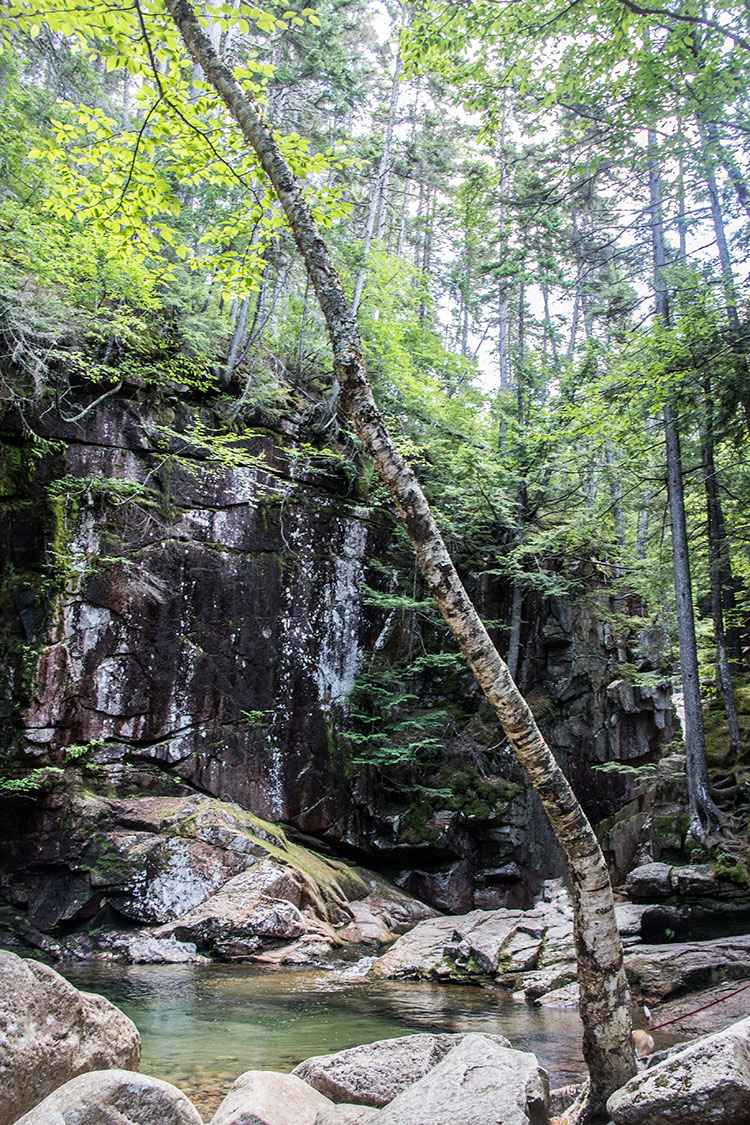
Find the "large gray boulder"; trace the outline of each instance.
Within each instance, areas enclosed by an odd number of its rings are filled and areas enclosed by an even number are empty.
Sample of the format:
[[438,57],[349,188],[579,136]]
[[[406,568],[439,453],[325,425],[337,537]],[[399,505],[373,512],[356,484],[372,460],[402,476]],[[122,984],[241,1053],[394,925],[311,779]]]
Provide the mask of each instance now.
[[291,870],[269,857],[225,882],[221,889],[178,919],[159,928],[158,936],[176,936],[179,940],[194,943],[201,949],[216,947],[229,940],[243,939],[253,941],[258,949],[267,941],[291,941],[307,933],[307,923],[299,907],[302,901],[302,894]]
[[[428,1034],[424,1033],[384,1040],[348,1049],[334,1054],[312,1057],[299,1064],[292,1073],[302,1079],[335,1103],[349,1103],[374,1107],[383,1107],[405,1089],[428,1073],[456,1046],[467,1036],[459,1034]],[[498,1036],[487,1037],[500,1045],[509,1046],[508,1040]]]
[[692,1043],[655,1066],[636,1076],[609,1098],[607,1108],[616,1125],[715,1125],[746,1125],[750,1120],[750,1018],[746,1018],[718,1033]]
[[134,1023],[102,996],[82,993],[51,968],[33,960],[24,960],[12,953],[0,951],[0,1125],[9,1125],[58,1087],[84,1072],[116,1067],[134,1070],[140,1063],[140,1038]]
[[120,1069],[91,1072],[74,1078],[55,1091],[19,1120],[17,1125],[202,1125],[201,1118],[194,1106],[181,1091],[169,1083],[134,1072]]
[[546,1072],[540,1068],[534,1055],[502,1046],[487,1036],[470,1034],[448,1053],[438,1065],[396,1097],[377,1115],[377,1125],[509,1125],[548,1125],[549,1082]]
[[373,1125],[379,1113],[377,1109],[360,1105],[355,1105],[347,1103],[340,1103],[318,1113],[313,1125],[369,1125],[369,1122]]
[[211,1125],[314,1125],[317,1116],[322,1112],[332,1108],[332,1104],[327,1098],[296,1076],[269,1071],[251,1071],[244,1073],[236,1080],[212,1119]]
[[673,867],[667,863],[653,862],[632,869],[627,875],[625,886],[627,894],[632,901],[638,903],[651,903],[664,900],[675,893],[669,878]]
[[635,984],[643,1000],[652,1006],[669,999],[713,985],[718,981],[743,980],[750,978],[750,935],[739,935],[706,942],[675,943],[664,945],[640,946],[626,951],[625,967],[629,982]]

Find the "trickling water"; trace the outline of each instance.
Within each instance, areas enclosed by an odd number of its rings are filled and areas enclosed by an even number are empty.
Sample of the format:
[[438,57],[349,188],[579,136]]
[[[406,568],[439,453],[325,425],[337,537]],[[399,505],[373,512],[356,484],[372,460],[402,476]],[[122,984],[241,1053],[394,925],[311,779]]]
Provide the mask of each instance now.
[[324,711],[328,711],[331,706],[344,700],[354,685],[359,665],[360,655],[358,643],[359,616],[361,611],[360,592],[364,570],[363,562],[367,539],[367,527],[360,519],[347,520],[341,554],[335,559],[332,578],[326,590],[319,612],[319,632],[321,643],[316,678],[320,700]]
[[182,1088],[208,1120],[236,1077],[247,1069],[291,1070],[301,1059],[380,1039],[424,1031],[481,1032],[506,1035],[516,1048],[533,1051],[550,1073],[552,1086],[573,1082],[582,1076],[581,1029],[577,1013],[561,1010],[548,1010],[513,1001],[507,993],[477,988],[363,979],[360,974],[367,969],[363,961],[338,971],[327,970],[263,972],[244,966],[163,966],[67,965],[60,970],[79,988],[104,994],[122,1008],[138,1025],[143,1045],[142,1072],[167,1080]]

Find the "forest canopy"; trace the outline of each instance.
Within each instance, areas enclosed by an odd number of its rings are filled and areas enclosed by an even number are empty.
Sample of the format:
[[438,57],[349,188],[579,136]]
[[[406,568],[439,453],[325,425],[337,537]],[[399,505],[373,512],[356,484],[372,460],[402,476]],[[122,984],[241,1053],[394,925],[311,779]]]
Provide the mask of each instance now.
[[[422,4],[401,8],[332,0],[312,6],[211,4],[202,18],[212,41],[271,123],[334,252],[338,269],[355,300],[380,401],[439,507],[441,527],[474,566],[498,572],[520,590],[547,593],[579,586],[591,565],[675,637],[662,423],[666,400],[679,418],[701,658],[708,683],[717,645],[709,606],[712,552],[722,554],[722,612],[737,661],[747,576],[745,451],[750,407],[745,351],[747,326],[747,16],[737,7],[714,8],[699,16],[679,5],[652,9],[615,0],[594,5]],[[330,363],[324,331],[269,184],[212,90],[185,55],[167,11],[160,5],[66,4],[45,9],[25,2],[5,7],[2,66],[4,188],[0,202],[0,254],[7,395],[28,402],[52,388],[63,406],[77,385],[105,393],[126,379],[226,396],[230,415],[261,399],[281,410],[289,398],[330,401]],[[654,313],[653,211],[648,178],[656,160],[666,257],[660,274],[673,311],[668,329]],[[715,480],[721,531],[708,535],[706,480]]]

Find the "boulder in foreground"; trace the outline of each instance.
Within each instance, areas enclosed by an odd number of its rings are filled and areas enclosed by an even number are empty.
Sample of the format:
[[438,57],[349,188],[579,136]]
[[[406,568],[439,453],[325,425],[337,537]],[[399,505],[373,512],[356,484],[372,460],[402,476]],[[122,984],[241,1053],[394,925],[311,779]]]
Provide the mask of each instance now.
[[81,1074],[110,1067],[137,1068],[140,1060],[140,1038],[134,1023],[102,996],[82,993],[51,968],[33,960],[25,960],[12,953],[0,951],[0,1125],[10,1125],[54,1090]]
[[750,1121],[750,1018],[746,1018],[713,1035],[697,1041],[632,1079],[608,1099],[607,1109],[616,1125],[716,1125],[741,1125]]
[[316,1090],[295,1076],[271,1071],[257,1071],[252,1070],[244,1073],[236,1080],[212,1119],[211,1125],[313,1125],[319,1113],[333,1108],[331,1102]]
[[346,1103],[332,1104],[328,1109],[318,1113],[313,1125],[366,1125],[374,1122],[380,1112],[376,1108]]
[[514,1125],[548,1125],[549,1086],[547,1073],[538,1064],[534,1055],[505,1047],[480,1034],[469,1034],[423,1077],[392,1100],[377,1116],[377,1125]]
[[93,1072],[78,1076],[56,1090],[18,1121],[16,1125],[202,1125],[201,1117],[186,1095],[169,1083],[127,1070],[114,1069]]
[[[333,1054],[312,1057],[299,1064],[292,1073],[306,1082],[335,1103],[349,1103],[381,1108],[431,1070],[456,1046],[467,1036],[459,1034],[440,1034],[417,1034],[384,1040],[348,1049]],[[498,1036],[486,1037],[500,1045],[509,1046],[508,1040]]]

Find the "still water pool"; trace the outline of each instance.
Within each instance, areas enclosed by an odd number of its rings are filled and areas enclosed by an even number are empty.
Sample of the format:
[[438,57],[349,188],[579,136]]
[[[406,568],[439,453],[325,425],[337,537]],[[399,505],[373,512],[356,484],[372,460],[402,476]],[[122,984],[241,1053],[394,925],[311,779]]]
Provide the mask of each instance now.
[[59,968],[76,987],[105,994],[136,1023],[143,1041],[142,1071],[180,1086],[208,1120],[236,1077],[246,1069],[291,1070],[301,1059],[384,1038],[422,1031],[476,1031],[506,1035],[514,1047],[532,1051],[549,1071],[552,1086],[577,1080],[583,1075],[580,1022],[575,1012],[544,1009],[513,1001],[509,994],[494,990],[413,982],[376,981],[361,977],[365,963],[340,969],[261,971],[245,965],[167,966],[70,965]]

